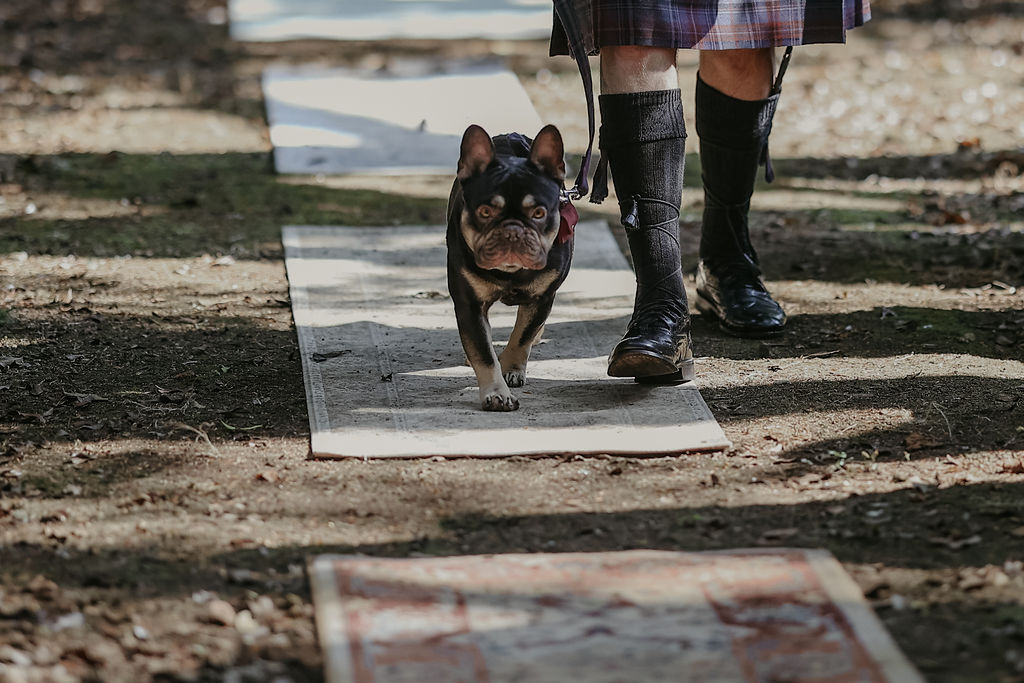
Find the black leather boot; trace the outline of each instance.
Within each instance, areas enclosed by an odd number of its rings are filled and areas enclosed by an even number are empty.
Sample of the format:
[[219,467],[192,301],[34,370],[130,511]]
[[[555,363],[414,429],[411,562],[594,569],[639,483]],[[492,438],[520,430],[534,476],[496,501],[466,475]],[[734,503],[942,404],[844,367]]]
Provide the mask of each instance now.
[[748,214],[758,166],[767,162],[766,175],[770,177],[770,162],[767,156],[767,143],[778,95],[759,101],[744,101],[727,96],[703,82],[698,76],[695,101],[705,199],[697,276],[697,308],[703,313],[717,318],[723,330],[737,336],[759,338],[781,333],[786,321],[785,313],[763,284],[757,255],[749,239]]
[[602,119],[600,140],[602,155],[607,159],[619,202],[621,219],[630,248],[637,284],[633,315],[624,336],[609,355],[608,375],[618,377],[633,377],[641,383],[678,383],[694,379],[688,308],[682,277],[679,243],[679,205],[681,201],[686,133],[679,89],[660,91],[600,96]]

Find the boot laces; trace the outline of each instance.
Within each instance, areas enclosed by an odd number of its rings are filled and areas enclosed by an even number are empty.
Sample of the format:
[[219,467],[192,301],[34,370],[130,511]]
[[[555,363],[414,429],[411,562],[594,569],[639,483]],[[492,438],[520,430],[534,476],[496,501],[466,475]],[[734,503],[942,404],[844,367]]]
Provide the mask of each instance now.
[[632,316],[628,328],[630,332],[645,330],[665,330],[674,331],[684,323],[688,313],[685,303],[681,300],[676,292],[662,286],[662,282],[648,288],[642,288],[638,293]]

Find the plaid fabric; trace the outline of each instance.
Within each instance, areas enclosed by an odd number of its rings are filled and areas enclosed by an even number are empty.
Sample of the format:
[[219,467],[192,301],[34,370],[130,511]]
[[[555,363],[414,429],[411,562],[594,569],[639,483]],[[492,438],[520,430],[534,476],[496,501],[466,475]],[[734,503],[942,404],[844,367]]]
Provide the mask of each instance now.
[[[573,6],[583,31],[584,43],[589,54],[596,54],[602,46],[632,45],[710,50],[771,47],[817,43],[845,43],[846,31],[863,24],[870,18],[870,0],[573,0]],[[552,33],[550,52],[553,56],[569,54],[564,29],[556,16]]]

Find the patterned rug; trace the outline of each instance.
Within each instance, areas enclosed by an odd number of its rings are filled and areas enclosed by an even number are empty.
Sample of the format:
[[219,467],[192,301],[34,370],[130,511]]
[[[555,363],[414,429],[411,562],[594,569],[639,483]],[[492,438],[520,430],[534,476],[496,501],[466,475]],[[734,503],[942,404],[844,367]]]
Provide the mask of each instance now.
[[923,680],[897,648],[837,561],[825,551],[773,549],[688,553],[653,551],[387,559],[358,556],[320,556],[310,566],[319,635],[325,655],[328,683],[395,683],[413,681],[480,683],[663,683],[675,680],[690,683],[854,683],[919,683]]

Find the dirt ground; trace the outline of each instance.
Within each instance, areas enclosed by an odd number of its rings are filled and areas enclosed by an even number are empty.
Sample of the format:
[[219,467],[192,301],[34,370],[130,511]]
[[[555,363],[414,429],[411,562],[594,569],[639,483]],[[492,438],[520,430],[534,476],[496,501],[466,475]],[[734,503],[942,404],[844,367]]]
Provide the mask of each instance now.
[[[1024,38],[1024,6],[1014,2],[876,1],[874,22],[850,35],[850,45],[800,49],[787,78],[772,144],[779,179],[755,198],[754,230],[767,278],[792,318],[785,335],[766,342],[729,338],[701,316],[693,318],[700,387],[735,447],[727,452],[666,458],[576,457],[458,461],[326,462],[308,460],[308,423],[278,231],[283,224],[395,225],[443,222],[447,180],[278,178],[273,174],[257,75],[269,61],[313,61],[378,69],[403,58],[502,56],[522,78],[543,119],[560,125],[575,155],[585,148],[585,111],[572,61],[547,59],[544,42],[237,45],[227,39],[224,6],[215,0],[13,0],[0,6],[0,681],[317,681],[322,675],[304,562],[319,552],[416,555],[649,548],[689,550],[771,545],[825,547],[839,557],[905,652],[930,681],[1024,681]],[[694,268],[700,207],[699,161],[690,155],[683,221],[686,272]],[[681,53],[683,98],[690,110],[695,55]],[[584,207],[584,218],[614,217],[614,202]]]

